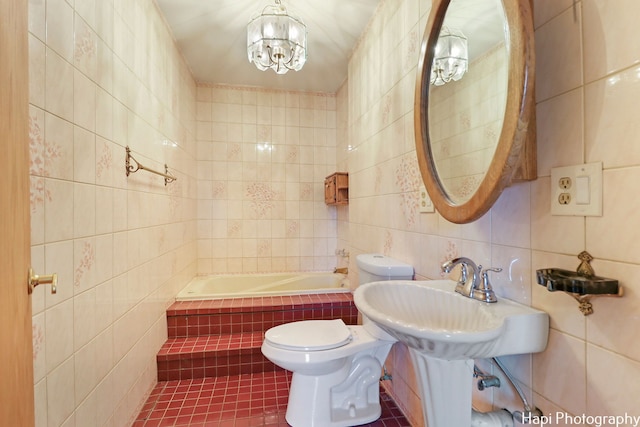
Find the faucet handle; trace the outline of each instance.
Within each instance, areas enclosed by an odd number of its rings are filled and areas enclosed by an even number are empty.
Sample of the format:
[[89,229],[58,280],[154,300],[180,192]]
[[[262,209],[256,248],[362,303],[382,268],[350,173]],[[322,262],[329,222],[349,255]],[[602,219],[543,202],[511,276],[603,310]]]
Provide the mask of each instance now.
[[474,293],[474,298],[486,302],[497,302],[497,299],[490,283],[488,273],[491,272],[501,272],[503,268],[486,268],[488,269],[481,270],[482,282],[481,288],[476,289]]
[[482,270],[483,277],[488,276],[488,272],[492,271],[493,272],[501,272],[502,270],[502,268],[490,268],[484,269],[480,268],[483,266],[479,266],[480,270]]

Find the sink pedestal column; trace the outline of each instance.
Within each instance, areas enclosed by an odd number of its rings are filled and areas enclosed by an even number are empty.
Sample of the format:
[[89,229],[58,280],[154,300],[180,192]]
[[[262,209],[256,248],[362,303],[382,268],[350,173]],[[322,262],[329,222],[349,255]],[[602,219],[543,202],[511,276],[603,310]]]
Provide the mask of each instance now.
[[409,348],[416,372],[422,396],[423,410],[426,427],[469,427],[471,423],[472,405],[473,368],[474,360],[454,360],[450,361],[428,357],[413,348]]

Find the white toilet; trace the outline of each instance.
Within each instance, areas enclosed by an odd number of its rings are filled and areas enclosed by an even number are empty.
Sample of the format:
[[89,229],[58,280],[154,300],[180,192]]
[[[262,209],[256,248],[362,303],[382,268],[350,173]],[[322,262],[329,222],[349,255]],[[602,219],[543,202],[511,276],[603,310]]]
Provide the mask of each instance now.
[[[396,340],[363,317],[363,325],[345,325],[341,319],[331,320],[311,320],[288,323],[271,328],[265,334],[262,352],[271,362],[293,373],[286,415],[287,422],[294,427],[348,427],[369,423],[379,418],[381,413],[379,398],[379,382],[382,366],[393,344]],[[379,254],[362,254],[356,259],[359,272],[360,284],[376,281],[391,280],[412,280],[414,267]]]

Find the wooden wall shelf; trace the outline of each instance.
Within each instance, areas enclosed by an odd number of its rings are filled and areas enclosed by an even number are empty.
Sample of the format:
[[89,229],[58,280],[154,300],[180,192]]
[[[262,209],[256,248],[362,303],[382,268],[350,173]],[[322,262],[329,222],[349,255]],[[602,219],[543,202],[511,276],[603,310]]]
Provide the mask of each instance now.
[[324,183],[325,187],[325,203],[328,205],[344,205],[348,204],[348,173],[344,172],[336,172],[326,177]]

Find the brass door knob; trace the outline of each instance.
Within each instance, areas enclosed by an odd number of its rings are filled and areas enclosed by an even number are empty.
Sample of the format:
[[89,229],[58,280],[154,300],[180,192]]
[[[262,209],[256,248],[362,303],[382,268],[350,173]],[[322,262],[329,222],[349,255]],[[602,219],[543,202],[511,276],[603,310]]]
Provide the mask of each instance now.
[[51,284],[51,293],[56,295],[57,289],[57,274],[47,275],[42,276],[34,274],[33,269],[29,267],[28,288],[28,293],[31,294],[36,286],[43,284]]

